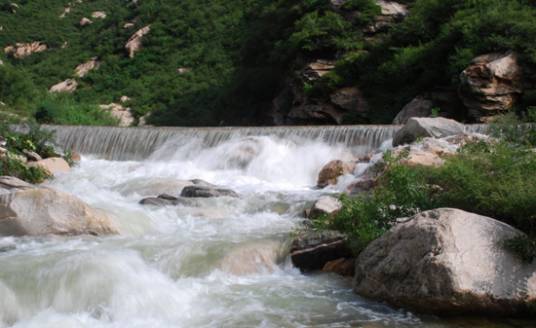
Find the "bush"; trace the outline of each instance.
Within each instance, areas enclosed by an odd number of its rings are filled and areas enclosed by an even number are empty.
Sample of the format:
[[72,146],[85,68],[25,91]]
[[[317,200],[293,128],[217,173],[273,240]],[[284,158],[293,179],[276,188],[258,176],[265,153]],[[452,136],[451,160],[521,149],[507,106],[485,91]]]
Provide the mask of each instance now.
[[9,151],[16,154],[23,154],[24,150],[34,151],[44,158],[59,156],[55,152],[54,147],[52,146],[54,138],[54,132],[42,129],[38,124],[30,124],[26,126],[21,126],[23,130],[28,131],[24,133],[15,132],[11,131],[8,126],[4,125],[0,126],[0,135],[6,139],[6,146]]
[[39,167],[28,167],[22,162],[20,160],[9,155],[0,158],[0,176],[13,176],[30,183],[40,183],[44,181],[50,177],[49,173],[43,169]]
[[42,124],[54,124],[77,125],[117,125],[117,119],[113,118],[109,113],[99,108],[98,106],[76,102],[76,101],[67,97],[52,97],[45,100],[37,106],[35,113],[35,119]]
[[442,167],[411,167],[400,164],[399,158],[393,158],[386,154],[386,167],[380,178],[378,187],[369,195],[360,195],[354,198],[343,197],[344,208],[334,219],[322,218],[316,223],[320,227],[337,229],[350,235],[356,253],[361,251],[368,243],[382,234],[398,218],[410,216],[422,211],[443,207],[452,207],[490,217],[507,223],[526,233],[529,237],[509,241],[508,245],[525,259],[536,256],[535,238],[536,234],[536,174],[536,154],[531,146],[521,143],[513,143],[507,139],[491,143],[480,142],[469,144],[461,148],[458,155],[448,158]]
[[13,132],[6,124],[0,124],[0,134],[5,140],[7,153],[0,158],[0,176],[13,176],[31,183],[40,183],[51,177],[47,171],[39,167],[28,167],[21,159],[25,159],[24,150],[34,151],[44,158],[60,156],[55,151],[52,145],[53,137],[53,133],[49,131],[41,129],[40,126],[33,124],[23,128],[27,132]]

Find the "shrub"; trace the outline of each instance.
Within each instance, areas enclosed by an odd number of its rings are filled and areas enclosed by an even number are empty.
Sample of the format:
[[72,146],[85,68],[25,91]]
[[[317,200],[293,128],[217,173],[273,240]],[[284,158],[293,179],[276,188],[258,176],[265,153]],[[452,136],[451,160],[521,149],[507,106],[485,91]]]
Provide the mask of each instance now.
[[39,104],[35,112],[35,118],[39,123],[46,124],[86,125],[117,125],[117,120],[114,118],[107,112],[95,105],[80,103],[67,97],[50,97]]
[[22,162],[18,159],[13,157],[10,154],[0,158],[0,176],[12,176],[21,179],[30,183],[40,183],[44,181],[50,177],[49,173],[43,169],[39,167],[28,167]]
[[491,143],[477,142],[462,147],[457,156],[448,157],[442,167],[411,167],[400,164],[399,158],[391,158],[389,154],[385,156],[387,165],[379,180],[379,186],[370,194],[360,195],[355,198],[343,197],[344,209],[331,220],[325,217],[316,224],[320,227],[337,229],[350,235],[355,252],[359,252],[371,241],[381,235],[397,218],[410,216],[422,211],[443,207],[452,207],[494,218],[512,225],[530,236],[507,242],[508,246],[526,259],[536,255],[535,239],[536,233],[536,174],[536,154],[531,146],[504,140]]

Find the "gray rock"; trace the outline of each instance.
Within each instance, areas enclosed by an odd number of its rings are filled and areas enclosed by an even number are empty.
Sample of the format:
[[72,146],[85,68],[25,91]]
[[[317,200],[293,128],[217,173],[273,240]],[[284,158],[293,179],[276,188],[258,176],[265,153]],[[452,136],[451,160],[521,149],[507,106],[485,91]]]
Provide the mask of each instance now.
[[354,279],[354,291],[362,296],[421,312],[439,314],[476,314],[509,315],[521,314],[528,310],[529,303],[536,301],[536,261],[530,264],[524,263],[517,257],[502,247],[503,242],[522,233],[506,224],[490,218],[454,209],[444,208],[421,213],[392,228],[389,232],[370,244],[359,256],[356,262],[356,273]]
[[316,231],[308,230],[298,235],[292,242],[290,255],[293,264],[303,272],[319,270],[323,269],[326,263],[342,258],[348,258],[352,256],[352,251],[348,248],[345,235],[335,231]]
[[119,233],[110,218],[104,213],[90,207],[79,199],[71,195],[48,188],[29,188],[6,194],[0,195],[0,235],[17,236],[35,236],[52,234],[61,235],[79,235],[83,234],[100,235]]
[[351,112],[358,112],[362,113],[368,111],[369,107],[361,91],[356,87],[346,87],[337,90],[330,95],[330,99],[332,103],[345,110]]
[[167,194],[163,194],[156,197],[150,197],[142,199],[140,202],[141,205],[164,206],[174,206],[179,204],[180,202],[179,198]]
[[393,140],[393,146],[398,146],[404,144],[408,144],[413,142],[420,138],[430,137],[437,138],[441,138],[453,135],[463,134],[465,129],[464,125],[454,120],[439,117],[437,118],[420,118],[415,117],[408,119],[407,123],[398,131],[396,133]]
[[469,110],[469,115],[479,122],[486,122],[492,120],[494,116],[512,110],[523,91],[522,80],[522,69],[519,63],[517,55],[513,53],[493,53],[480,56],[474,59],[471,63],[460,75],[460,96],[464,104]]
[[206,187],[198,185],[188,186],[183,189],[181,193],[181,197],[194,198],[201,198],[222,197],[238,197],[237,193],[229,189],[218,188],[210,187]]
[[38,154],[36,152],[27,150],[23,150],[23,153],[29,161],[41,161],[42,159],[42,157]]
[[323,215],[327,215],[332,216],[337,214],[342,208],[342,202],[338,199],[334,197],[328,196],[324,196],[317,200],[311,209],[308,217],[311,219],[317,218]]
[[18,190],[22,190],[35,188],[35,186],[26,182],[15,177],[7,176],[0,176],[0,195],[10,193]]
[[405,106],[403,108],[394,119],[393,124],[406,124],[409,119],[413,117],[427,117],[431,115],[433,106],[433,102],[429,100],[422,97],[416,97],[409,103]]

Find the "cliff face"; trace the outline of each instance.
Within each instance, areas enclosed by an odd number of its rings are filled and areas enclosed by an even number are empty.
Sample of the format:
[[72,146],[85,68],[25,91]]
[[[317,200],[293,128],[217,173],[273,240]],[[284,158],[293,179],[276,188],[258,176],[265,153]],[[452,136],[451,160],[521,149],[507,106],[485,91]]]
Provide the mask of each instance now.
[[[101,105],[124,102],[130,121],[161,125],[249,125],[390,123],[399,111],[413,99],[424,99],[429,106],[419,111],[429,115],[434,108],[441,115],[464,119],[474,118],[467,111],[475,112],[474,104],[468,107],[460,76],[476,56],[492,53],[515,53],[519,61],[519,74],[514,101],[497,111],[502,113],[513,108],[525,109],[536,104],[534,69],[536,65],[532,40],[536,39],[535,7],[520,0],[473,2],[450,0],[439,3],[432,0],[321,0],[309,1],[283,0],[193,1],[106,1],[62,0],[34,1],[16,0],[0,5],[0,45],[4,51],[0,56],[0,96],[4,109],[52,123],[109,124],[115,120]],[[508,29],[500,29],[496,26],[514,26]]]

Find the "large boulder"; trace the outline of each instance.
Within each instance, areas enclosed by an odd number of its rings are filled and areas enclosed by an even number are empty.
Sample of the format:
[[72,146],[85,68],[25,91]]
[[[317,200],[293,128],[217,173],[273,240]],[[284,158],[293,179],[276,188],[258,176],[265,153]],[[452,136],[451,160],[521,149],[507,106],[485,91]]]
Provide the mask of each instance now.
[[344,162],[340,160],[333,160],[325,165],[321,170],[318,177],[317,184],[318,187],[323,188],[329,185],[333,185],[337,184],[338,178],[343,175],[352,173],[355,167],[355,163]]
[[407,123],[394,135],[393,142],[393,146],[397,146],[414,142],[415,141],[420,138],[430,137],[437,138],[441,138],[453,135],[463,134],[465,130],[464,125],[454,120],[439,117],[437,118],[420,118],[415,117],[408,119]]
[[130,58],[134,58],[135,54],[140,50],[141,50],[142,45],[142,41],[145,35],[147,35],[150,31],[150,25],[148,25],[144,27],[135,32],[129,39],[125,46],[125,48],[128,52]]
[[477,57],[471,63],[460,75],[461,84],[460,89],[460,95],[465,105],[469,111],[469,115],[476,120],[482,122],[486,122],[492,117],[508,111],[512,109],[523,90],[522,85],[522,70],[517,57],[514,53],[500,54],[502,53],[494,53]]
[[42,160],[28,163],[28,166],[38,167],[43,169],[47,172],[52,175],[58,175],[56,174],[66,173],[70,171],[70,167],[68,163],[62,158],[58,157],[52,157],[54,158],[49,158]]
[[17,236],[35,236],[52,234],[59,235],[79,235],[84,234],[99,235],[114,234],[118,232],[111,220],[106,214],[90,207],[74,196],[47,188],[24,188],[14,192],[0,195],[0,235]]
[[26,182],[15,177],[9,176],[0,176],[0,195],[9,193],[20,190],[23,190],[35,188],[35,186]]
[[39,41],[24,43],[16,43],[15,45],[11,45],[4,48],[5,55],[10,55],[16,59],[22,59],[31,55],[35,53],[43,52],[49,49],[47,45]]
[[413,117],[427,117],[432,114],[433,102],[421,96],[418,96],[405,106],[401,110],[394,119],[393,124],[399,125],[406,124],[409,119]]
[[503,248],[503,242],[520,235],[519,231],[508,225],[490,218],[454,209],[444,208],[421,213],[394,227],[386,234],[370,244],[359,256],[356,262],[356,271],[354,281],[354,291],[363,296],[421,312],[439,314],[472,314],[511,315],[526,312],[530,302],[536,302],[536,261],[530,264],[522,262],[519,258]]
[[335,231],[315,231],[309,230],[299,234],[293,241],[291,246],[290,255],[293,264],[303,272],[308,272],[318,270],[322,270],[328,262],[344,258],[348,258],[352,257],[352,253],[347,244],[345,235]]

